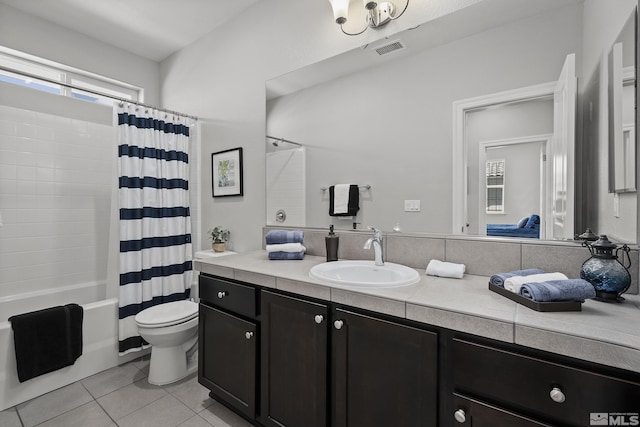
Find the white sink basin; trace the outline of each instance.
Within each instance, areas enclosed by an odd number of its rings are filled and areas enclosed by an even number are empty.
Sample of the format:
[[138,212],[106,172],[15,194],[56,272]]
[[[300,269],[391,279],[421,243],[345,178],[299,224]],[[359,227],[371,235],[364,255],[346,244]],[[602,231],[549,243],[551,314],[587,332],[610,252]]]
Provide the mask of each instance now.
[[309,273],[310,277],[329,284],[345,287],[358,288],[390,288],[406,286],[416,283],[420,280],[420,275],[416,270],[399,264],[385,262],[383,266],[375,266],[374,261],[353,261],[345,260],[319,264],[311,268]]

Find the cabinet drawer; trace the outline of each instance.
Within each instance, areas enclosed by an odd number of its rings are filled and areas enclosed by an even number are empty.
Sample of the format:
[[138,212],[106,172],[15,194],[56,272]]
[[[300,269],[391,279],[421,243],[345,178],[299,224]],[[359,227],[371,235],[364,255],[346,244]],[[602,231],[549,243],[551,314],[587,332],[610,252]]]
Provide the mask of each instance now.
[[204,275],[200,275],[199,280],[199,295],[201,299],[214,306],[222,308],[251,318],[255,318],[257,314],[257,303],[256,305],[257,292],[254,287],[235,283],[227,280]]
[[545,424],[489,404],[454,393],[454,413],[450,416],[456,422],[452,423],[456,426],[477,427],[495,427],[499,426],[520,427],[553,427],[549,424]]
[[638,412],[640,408],[640,384],[627,381],[515,353],[461,340],[454,339],[452,345],[452,355],[454,386],[455,390],[534,417],[577,426],[589,425],[590,413],[619,413]]

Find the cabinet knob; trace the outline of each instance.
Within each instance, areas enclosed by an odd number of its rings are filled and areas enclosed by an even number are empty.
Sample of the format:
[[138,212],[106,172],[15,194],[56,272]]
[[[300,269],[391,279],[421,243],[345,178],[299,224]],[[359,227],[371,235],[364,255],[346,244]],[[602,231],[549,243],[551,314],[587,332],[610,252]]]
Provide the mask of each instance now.
[[218,298],[222,299],[223,298],[227,295],[227,292],[225,291],[219,291],[217,294]]
[[340,330],[343,326],[344,322],[341,320],[336,320],[334,323],[334,325],[335,329]]
[[561,389],[557,387],[554,387],[550,392],[550,396],[553,401],[559,403],[563,403],[565,400],[565,396]]
[[466,421],[466,414],[464,410],[463,409],[459,409],[454,412],[454,417],[457,422],[461,423],[465,423]]
[[254,334],[254,332],[249,331],[248,330],[245,334],[246,339],[248,340],[252,338]]
[[314,321],[318,324],[322,323],[324,319],[323,315],[316,315]]

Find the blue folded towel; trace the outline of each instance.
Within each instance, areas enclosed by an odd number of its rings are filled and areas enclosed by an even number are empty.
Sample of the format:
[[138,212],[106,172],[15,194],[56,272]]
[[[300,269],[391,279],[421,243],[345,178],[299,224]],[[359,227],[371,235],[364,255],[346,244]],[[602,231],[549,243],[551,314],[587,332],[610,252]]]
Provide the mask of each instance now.
[[304,232],[301,230],[270,230],[265,237],[266,244],[270,245],[273,244],[296,243],[303,243]]
[[268,253],[269,260],[304,260],[305,251],[301,251],[299,252],[272,252]]
[[561,301],[582,301],[596,296],[595,289],[590,283],[582,279],[570,279],[566,280],[554,280],[545,282],[527,283],[523,284],[520,291],[520,295],[538,302]]
[[490,283],[496,286],[504,287],[504,281],[510,277],[519,276],[526,276],[536,274],[540,274],[544,273],[544,270],[538,269],[525,269],[523,270],[518,270],[509,272],[493,274],[490,278]]

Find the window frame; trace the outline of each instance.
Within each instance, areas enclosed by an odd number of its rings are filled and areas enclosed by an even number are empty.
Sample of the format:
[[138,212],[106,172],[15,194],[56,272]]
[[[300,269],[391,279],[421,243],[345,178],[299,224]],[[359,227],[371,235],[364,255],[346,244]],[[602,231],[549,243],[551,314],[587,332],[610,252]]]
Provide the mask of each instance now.
[[[486,198],[485,203],[485,213],[488,215],[501,214],[505,214],[505,194],[506,172],[506,159],[492,159],[486,161],[485,186],[485,194]],[[490,200],[489,194],[490,190],[494,190],[496,189],[500,190],[500,204],[490,204]],[[499,168],[499,163],[502,163],[502,172],[498,175],[491,175],[489,171],[491,166],[495,165]],[[500,177],[502,178],[502,184],[489,184],[489,178]],[[490,210],[490,206],[496,206],[499,208]]]

